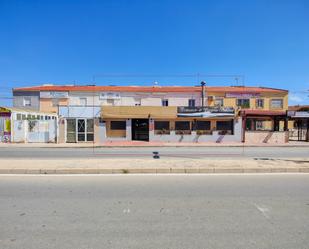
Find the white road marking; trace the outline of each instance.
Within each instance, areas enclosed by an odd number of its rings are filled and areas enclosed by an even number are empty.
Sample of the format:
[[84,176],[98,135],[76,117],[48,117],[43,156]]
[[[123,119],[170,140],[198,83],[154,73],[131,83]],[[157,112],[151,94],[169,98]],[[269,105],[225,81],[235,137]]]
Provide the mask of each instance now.
[[264,217],[269,220],[270,218],[270,209],[264,205],[258,205],[254,203],[253,205],[257,208],[257,210],[261,212]]
[[125,209],[124,208],[123,213],[130,213],[130,209],[128,208],[129,209]]
[[187,173],[140,173],[118,174],[66,174],[0,174],[0,177],[6,177],[19,176],[26,177],[24,176],[34,177],[32,176],[48,177],[52,176],[59,177],[72,177],[89,176],[94,177],[92,176],[101,177],[122,176],[126,177],[129,176],[168,176],[192,176],[196,177],[203,176],[262,176],[269,175],[267,176],[284,175],[309,175],[308,173],[296,172],[283,172],[281,173],[193,173],[195,174]]

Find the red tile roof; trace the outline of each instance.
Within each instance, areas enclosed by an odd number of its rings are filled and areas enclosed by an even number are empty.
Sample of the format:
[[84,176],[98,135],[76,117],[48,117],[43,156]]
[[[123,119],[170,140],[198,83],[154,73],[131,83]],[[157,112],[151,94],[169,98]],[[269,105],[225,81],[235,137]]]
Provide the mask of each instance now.
[[[43,86],[39,86],[18,88],[14,88],[13,91],[77,91],[75,92],[86,91],[90,92],[97,91],[125,92],[152,92],[150,93],[157,92],[201,92],[201,86],[151,86],[153,87],[145,86],[65,86],[49,85]],[[220,87],[206,86],[206,91],[211,92],[217,92],[240,93],[287,93],[287,90],[271,88],[261,87],[240,87],[242,86]]]
[[296,105],[294,106],[289,106],[288,109],[290,111],[308,111],[309,109],[309,105]]

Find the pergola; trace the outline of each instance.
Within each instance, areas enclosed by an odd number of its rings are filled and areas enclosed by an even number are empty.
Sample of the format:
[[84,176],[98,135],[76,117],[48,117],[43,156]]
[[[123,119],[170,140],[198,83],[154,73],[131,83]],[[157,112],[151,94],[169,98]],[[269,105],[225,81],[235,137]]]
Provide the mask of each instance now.
[[[287,114],[285,111],[281,111],[261,110],[242,110],[240,111],[240,115],[242,118],[242,142],[246,142],[245,141],[246,123],[248,119],[259,120],[267,120],[272,121],[272,131],[279,131],[280,127],[280,121],[284,121],[284,131],[288,131],[288,119]],[[254,129],[255,128],[251,127],[253,131]]]

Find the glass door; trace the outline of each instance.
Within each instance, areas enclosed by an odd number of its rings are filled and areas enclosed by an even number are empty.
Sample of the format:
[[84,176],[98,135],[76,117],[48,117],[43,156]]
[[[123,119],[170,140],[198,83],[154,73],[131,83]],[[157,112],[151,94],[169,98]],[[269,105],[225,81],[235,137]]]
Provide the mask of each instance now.
[[78,142],[81,142],[86,141],[86,124],[85,119],[78,119],[77,122],[77,138]]
[[76,141],[76,119],[67,119],[67,141],[65,142],[71,143],[75,143]]

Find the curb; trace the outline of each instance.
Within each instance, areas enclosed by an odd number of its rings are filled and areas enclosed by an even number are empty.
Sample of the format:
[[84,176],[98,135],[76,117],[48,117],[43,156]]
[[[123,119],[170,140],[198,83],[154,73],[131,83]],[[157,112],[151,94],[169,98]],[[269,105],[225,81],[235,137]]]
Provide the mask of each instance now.
[[131,168],[122,168],[124,169],[116,168],[92,168],[88,169],[84,168],[68,168],[46,169],[25,169],[21,168],[9,169],[0,169],[0,175],[9,174],[33,174],[44,175],[67,174],[213,174],[213,173],[217,174],[236,173],[234,174],[245,173],[309,173],[309,168],[305,167],[285,168],[284,167],[278,168],[218,168],[214,167],[204,168],[194,168],[190,167],[190,168]]
[[280,148],[297,148],[301,147],[305,148],[309,147],[309,143],[307,144],[303,144],[299,145],[295,144],[288,145],[268,144],[250,144],[246,145],[242,144],[233,144],[235,145],[229,144],[231,145],[219,144],[215,145],[199,144],[194,145],[194,144],[189,145],[183,144],[176,145],[176,144],[171,145],[165,144],[159,145],[105,145],[83,146],[61,146],[57,145],[53,146],[43,146],[45,145],[31,147],[21,146],[15,145],[17,146],[0,146],[0,148],[36,148],[43,149],[41,148],[53,149],[57,149],[66,148],[71,149],[75,148],[80,149],[84,148],[88,149],[97,148],[142,148],[140,147],[148,148],[169,147],[173,148],[194,147],[192,148],[199,147],[205,148],[230,147],[237,147],[241,148],[252,147],[259,147]]

